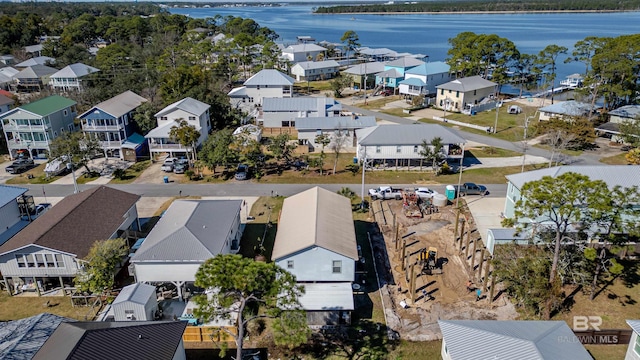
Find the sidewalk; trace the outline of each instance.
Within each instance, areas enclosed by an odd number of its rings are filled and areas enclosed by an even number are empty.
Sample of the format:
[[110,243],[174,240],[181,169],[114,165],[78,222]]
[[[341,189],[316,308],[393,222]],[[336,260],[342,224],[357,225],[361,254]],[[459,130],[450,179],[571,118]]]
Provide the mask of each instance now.
[[[104,174],[91,181],[86,183],[92,185],[103,185],[109,183],[113,179],[112,172],[115,168],[115,165],[126,164],[127,168],[130,164],[117,159],[96,158],[89,161],[88,166],[90,169],[104,173]],[[50,184],[61,184],[66,185],[73,184],[73,174],[70,173],[54,181]],[[82,176],[86,173],[86,169],[83,167],[76,169],[75,173],[76,179]]]

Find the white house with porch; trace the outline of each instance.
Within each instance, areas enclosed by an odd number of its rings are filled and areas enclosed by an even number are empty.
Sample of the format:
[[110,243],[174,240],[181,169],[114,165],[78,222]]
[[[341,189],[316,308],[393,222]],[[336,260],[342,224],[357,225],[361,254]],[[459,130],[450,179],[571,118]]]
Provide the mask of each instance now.
[[207,260],[219,254],[237,253],[243,229],[240,216],[243,200],[178,200],[173,202],[146,238],[131,260],[134,275],[136,282],[155,283],[170,283],[175,284],[181,299],[184,285],[195,281],[195,275],[199,267]]
[[357,144],[357,150],[356,155],[359,161],[365,161],[370,162],[371,166],[393,169],[400,167],[406,167],[412,170],[425,170],[430,164],[423,163],[424,158],[421,154],[423,141],[430,145],[437,136],[441,139],[443,144],[442,151],[447,160],[457,160],[463,157],[465,140],[456,130],[436,124],[412,124],[410,125],[380,125],[356,130]]
[[291,98],[293,93],[293,87],[295,80],[291,77],[274,69],[263,69],[245,81],[242,87],[238,87],[231,90],[228,94],[230,98],[231,105],[246,111],[250,112],[257,107],[262,106],[264,98]]
[[354,114],[350,116],[316,117],[296,118],[296,129],[298,133],[298,140],[301,145],[308,145],[310,151],[319,151],[323,149],[321,144],[316,143],[317,136],[322,135],[328,136],[330,143],[323,148],[327,151],[331,151],[332,148],[338,141],[341,146],[343,152],[353,152],[356,148],[356,130],[376,125],[376,120],[374,116],[359,116]]
[[189,97],[181,100],[167,106],[155,115],[158,126],[149,132],[145,137],[148,140],[149,148],[152,158],[156,155],[163,153],[168,153],[170,157],[179,154],[187,155],[193,152],[192,146],[183,146],[170,138],[171,127],[178,126],[180,120],[184,120],[190,125],[194,126],[196,130],[200,132],[200,136],[195,145],[196,148],[202,144],[206,139],[211,128],[209,109],[210,105]]
[[315,44],[309,43],[302,43],[288,46],[282,50],[282,57],[292,62],[299,62],[311,60],[315,60],[320,53],[324,54],[327,49],[321,46]]
[[409,69],[405,71],[404,80],[399,81],[399,93],[408,97],[421,96],[427,96],[431,95],[435,96],[436,86],[451,81],[450,66],[444,62],[439,61],[437,62],[428,62]]
[[80,63],[76,63],[67,66],[50,76],[50,81],[49,85],[55,90],[65,91],[74,90],[78,91],[82,89],[81,82],[82,84],[82,78],[99,71],[97,68]]
[[350,314],[354,307],[352,284],[355,279],[355,263],[359,259],[350,199],[318,186],[285,199],[283,204],[272,254],[272,259],[277,265],[295,275],[298,283],[306,288],[306,292],[298,299],[307,313],[307,319],[310,326],[350,324]]
[[340,64],[334,60],[326,60],[324,61],[306,61],[295,64],[291,69],[291,74],[295,76],[297,81],[304,81],[327,80],[332,78],[339,73]]
[[262,116],[257,119],[258,124],[262,124],[265,128],[296,127],[296,118],[315,117],[329,117],[340,116],[342,105],[333,98],[321,97],[297,97],[293,98],[265,98],[263,106]]

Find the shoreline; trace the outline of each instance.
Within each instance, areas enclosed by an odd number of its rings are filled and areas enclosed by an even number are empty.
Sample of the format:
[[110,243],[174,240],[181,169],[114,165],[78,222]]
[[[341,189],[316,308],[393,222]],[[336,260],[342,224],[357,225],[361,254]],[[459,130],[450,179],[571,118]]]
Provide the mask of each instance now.
[[474,14],[534,14],[557,13],[615,13],[636,12],[640,12],[640,10],[506,10],[504,11],[450,11],[412,12],[408,11],[404,12],[343,12],[321,13],[312,12],[313,15],[351,15],[355,16],[356,14],[369,15],[407,15],[411,14],[434,15]]

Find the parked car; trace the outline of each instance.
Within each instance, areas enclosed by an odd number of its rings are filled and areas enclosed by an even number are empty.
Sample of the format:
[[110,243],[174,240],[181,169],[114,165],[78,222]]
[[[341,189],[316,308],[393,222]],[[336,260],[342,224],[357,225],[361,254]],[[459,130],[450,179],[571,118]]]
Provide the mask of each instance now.
[[486,187],[482,185],[480,185],[473,183],[465,183],[456,191],[461,195],[486,195],[489,193]]
[[19,159],[15,161],[10,165],[5,168],[7,172],[12,174],[16,174],[20,173],[29,169],[34,165],[34,161],[32,159],[28,158],[22,158],[24,159]]
[[424,200],[433,198],[434,195],[438,194],[438,192],[434,190],[424,187],[420,187],[415,189],[415,193],[417,194],[419,198]]
[[235,174],[235,179],[240,181],[249,179],[248,178],[248,172],[249,168],[248,165],[244,164],[239,164]]
[[176,163],[176,159],[170,157],[165,159],[161,167],[161,170],[167,172],[172,172]]
[[394,94],[393,90],[389,88],[386,88],[381,91],[381,95],[385,97],[388,96],[390,96]]
[[369,194],[373,200],[380,199],[386,200],[387,199],[394,199],[398,200],[402,199],[402,189],[396,188],[389,186],[382,186],[375,189],[369,189]]
[[187,169],[188,171],[189,167],[189,163],[188,159],[178,159],[175,164],[174,167],[173,172],[177,174],[184,174]]

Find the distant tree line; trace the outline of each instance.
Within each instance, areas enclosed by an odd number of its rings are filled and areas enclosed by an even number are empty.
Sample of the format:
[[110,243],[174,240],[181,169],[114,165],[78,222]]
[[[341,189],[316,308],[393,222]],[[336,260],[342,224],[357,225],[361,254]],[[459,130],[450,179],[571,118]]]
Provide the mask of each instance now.
[[640,6],[640,0],[615,1],[611,0],[598,1],[588,0],[563,0],[551,1],[547,0],[511,1],[501,1],[489,2],[477,1],[455,1],[451,2],[437,1],[414,2],[410,3],[378,4],[324,6],[318,7],[314,13],[376,13],[429,12],[505,12],[550,11],[620,11],[637,10]]

